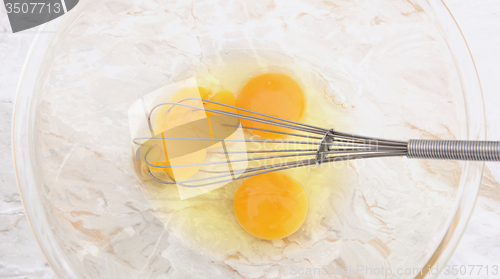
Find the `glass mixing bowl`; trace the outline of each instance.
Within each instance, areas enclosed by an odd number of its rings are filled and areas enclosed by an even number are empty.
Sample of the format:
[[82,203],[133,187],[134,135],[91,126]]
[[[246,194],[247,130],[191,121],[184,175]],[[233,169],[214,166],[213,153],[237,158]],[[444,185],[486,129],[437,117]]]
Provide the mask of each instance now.
[[[481,180],[483,164],[476,162],[457,163],[397,158],[371,159],[359,164],[350,162],[331,170],[348,174],[348,179],[331,182],[337,188],[326,197],[329,205],[311,210],[303,229],[282,241],[265,241],[243,237],[239,247],[231,231],[224,230],[207,238],[200,231],[197,221],[210,230],[203,218],[169,218],[171,213],[153,205],[133,167],[127,110],[134,101],[157,88],[184,78],[209,73],[212,65],[223,65],[237,56],[250,57],[265,70],[289,70],[313,83],[319,104],[334,111],[339,119],[323,119],[325,127],[337,127],[370,136],[404,140],[411,138],[453,138],[485,140],[485,126],[482,95],[476,70],[465,40],[445,4],[439,0],[417,1],[390,0],[382,1],[224,1],[186,3],[182,1],[105,1],[83,0],[67,15],[43,26],[33,45],[25,65],[15,107],[13,143],[16,170],[21,196],[34,233],[49,263],[61,278],[111,278],[204,277],[252,278],[299,277],[306,274],[347,277],[434,278],[440,272],[459,241],[473,210]],[[205,200],[205,204],[231,204],[231,196],[221,199]],[[234,73],[237,85],[243,82],[236,74],[249,75],[243,67]],[[314,192],[306,186],[311,207],[315,206]],[[289,65],[292,60],[301,61],[304,68]],[[170,200],[166,202],[183,206],[182,202]],[[52,37],[42,32],[56,30]]]

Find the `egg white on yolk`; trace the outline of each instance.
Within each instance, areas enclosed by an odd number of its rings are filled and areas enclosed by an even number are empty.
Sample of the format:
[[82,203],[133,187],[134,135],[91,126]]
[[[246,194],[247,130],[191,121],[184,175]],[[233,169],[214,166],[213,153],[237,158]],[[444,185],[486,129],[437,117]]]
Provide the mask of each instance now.
[[282,173],[277,172],[258,175],[244,181],[235,194],[233,205],[235,214],[240,225],[249,233],[257,237],[270,240],[283,238],[288,236],[295,232],[303,223],[306,217],[308,208],[306,196],[302,188],[297,181]]

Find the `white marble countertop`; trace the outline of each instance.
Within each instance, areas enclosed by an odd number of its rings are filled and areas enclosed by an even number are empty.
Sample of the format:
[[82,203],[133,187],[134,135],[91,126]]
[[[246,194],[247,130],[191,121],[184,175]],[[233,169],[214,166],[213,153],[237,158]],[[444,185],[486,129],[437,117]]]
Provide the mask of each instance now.
[[[22,203],[20,199],[13,167],[11,145],[11,124],[13,107],[17,85],[25,58],[36,32],[25,32],[18,34],[11,33],[4,6],[0,4],[0,176],[0,278],[57,278],[46,261],[36,242],[25,215]],[[483,88],[488,126],[487,131],[489,140],[500,140],[500,116],[498,109],[500,102],[500,58],[498,52],[500,41],[500,0],[445,0],[458,22],[471,48],[480,76]],[[473,216],[462,240],[448,264],[460,266],[477,265],[500,265],[500,182],[500,163],[488,163],[485,169],[482,187]],[[500,275],[487,277],[483,272],[482,276],[473,275],[457,276],[442,274],[440,278],[495,278]]]

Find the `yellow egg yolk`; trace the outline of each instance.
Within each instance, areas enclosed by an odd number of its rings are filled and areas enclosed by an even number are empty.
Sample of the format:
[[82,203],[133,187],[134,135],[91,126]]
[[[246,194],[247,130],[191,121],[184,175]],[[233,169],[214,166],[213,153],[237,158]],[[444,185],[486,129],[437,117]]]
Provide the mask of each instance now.
[[[216,110],[229,112],[236,113],[237,109],[225,106],[210,102],[204,101],[203,104],[204,108],[207,109],[206,114],[209,121],[210,129],[212,133],[209,135],[213,138],[220,138],[220,135],[230,133],[236,130],[232,127],[224,127],[223,124],[238,124],[236,118],[229,119],[222,117],[220,113],[208,111],[209,110]],[[236,105],[236,99],[233,93],[227,90],[223,90],[211,96],[209,91],[202,93],[200,92],[201,98],[207,100],[228,105],[235,107]],[[214,144],[208,148],[218,148],[222,146],[221,142]],[[217,122],[218,129],[215,131],[212,130],[212,125]],[[234,133],[227,138],[232,139],[234,138]],[[220,129],[224,129],[227,131],[224,132]],[[226,142],[226,144],[231,144],[231,142]],[[233,120],[237,122],[231,121]]]
[[[158,108],[153,126],[154,133],[160,136],[164,136],[163,132],[179,126],[189,128],[188,123],[208,117],[210,117],[210,113],[202,110],[193,110],[193,108],[177,105],[172,108],[172,105],[165,105]],[[162,166],[175,166],[191,164],[199,164],[204,161],[207,153],[205,148],[201,148],[194,152],[173,158],[169,158],[167,148],[162,140],[152,141],[157,146],[148,155],[148,161],[155,165]],[[184,88],[180,90],[169,99],[168,102],[178,102],[186,98],[206,99],[234,106],[236,101],[235,97],[230,91],[224,90],[212,95],[210,90],[202,87],[196,88]],[[150,167],[150,171],[158,173],[163,172],[168,174],[174,181],[183,181],[187,180],[199,171],[201,166],[188,166],[186,167],[163,168],[157,167]],[[229,110],[226,107],[208,102],[203,103],[201,100],[188,100],[181,103],[193,106],[224,110]],[[201,144],[204,142],[198,141],[193,141],[188,144]],[[191,128],[196,129],[196,125]],[[210,135],[205,136],[210,138]]]
[[276,172],[258,175],[244,181],[237,191],[234,198],[234,211],[237,219],[241,226],[249,233],[257,237],[270,240],[283,238],[288,236],[295,232],[302,224],[306,218],[307,210],[307,200],[304,192],[301,186],[295,180],[284,174]]
[[[252,78],[243,86],[237,98],[236,103],[238,107],[249,110],[284,119],[297,122],[301,120],[305,107],[305,98],[302,90],[298,83],[289,76],[279,73],[265,73]],[[283,132],[290,132],[290,129],[257,122],[243,119],[241,121],[244,127],[272,130]],[[273,139],[283,137],[283,134],[268,132],[257,130],[250,130],[254,133],[263,137]],[[247,112],[239,111],[240,113],[247,114]],[[253,116],[259,116],[257,115],[249,114]]]
[[[213,95],[210,95],[210,91],[206,91],[202,93],[200,92],[201,98],[204,99],[232,106],[236,106],[236,99],[233,93],[227,90],[223,90]],[[209,102],[204,102],[203,104],[205,109],[209,109],[226,111],[236,113],[236,109]],[[206,111],[206,115],[213,115],[218,113]]]

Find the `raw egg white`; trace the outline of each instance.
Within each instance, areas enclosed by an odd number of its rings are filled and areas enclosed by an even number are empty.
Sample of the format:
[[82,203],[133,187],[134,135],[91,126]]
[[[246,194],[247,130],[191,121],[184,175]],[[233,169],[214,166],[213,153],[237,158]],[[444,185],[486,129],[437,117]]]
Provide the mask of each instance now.
[[[287,247],[287,253],[298,251],[324,237],[329,227],[324,226],[335,216],[334,208],[341,208],[341,203],[332,203],[332,195],[344,184],[342,171],[333,165],[304,167],[256,176],[245,180],[237,180],[210,192],[185,200],[180,200],[177,188],[157,183],[147,176],[142,176],[143,186],[159,219],[164,223],[167,230],[189,247],[215,259],[223,260],[229,257],[245,261],[269,261],[283,257],[283,248],[292,242],[298,244]],[[257,57],[252,57],[249,51],[240,50],[212,58],[208,57],[204,64],[189,69],[173,79],[178,81],[195,75],[202,98],[295,121],[327,128],[343,128],[342,121],[338,121],[342,108],[333,104],[323,91],[325,83],[306,66],[293,59],[262,50]],[[286,136],[255,130],[249,130],[244,132],[249,139],[288,140]],[[248,143],[247,150],[295,148],[281,144]],[[242,121],[243,126],[266,129],[272,128],[246,121]],[[204,108],[227,109],[207,102]],[[168,124],[159,119],[155,126],[165,128]],[[194,162],[201,160],[202,155],[188,159]],[[191,176],[193,170],[186,170],[185,178]],[[294,132],[284,129],[279,129],[285,132]]]

